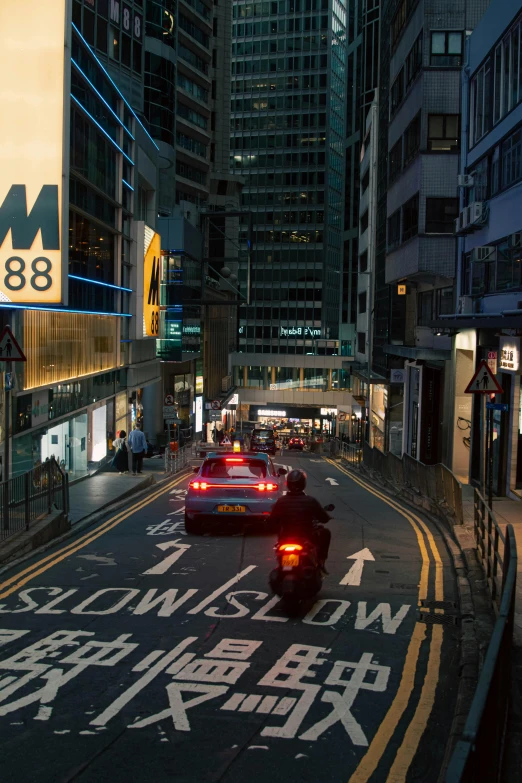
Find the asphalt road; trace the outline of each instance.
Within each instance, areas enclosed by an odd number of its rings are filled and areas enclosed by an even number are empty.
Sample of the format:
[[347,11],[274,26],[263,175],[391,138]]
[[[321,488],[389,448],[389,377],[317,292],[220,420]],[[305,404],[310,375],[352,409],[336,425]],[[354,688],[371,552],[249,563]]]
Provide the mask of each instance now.
[[310,493],[336,506],[328,575],[319,596],[292,619],[283,614],[268,589],[268,574],[274,565],[273,536],[259,531],[220,530],[198,538],[185,535],[182,515],[186,475],[113,515],[0,577],[0,722],[2,783],[87,783],[143,781],[192,783],[268,783],[275,780],[312,783],[362,783],[366,781],[437,781],[452,718],[458,675],[455,577],[443,540],[433,527],[411,511],[401,511],[326,459],[284,454],[275,463],[303,467],[308,471]]

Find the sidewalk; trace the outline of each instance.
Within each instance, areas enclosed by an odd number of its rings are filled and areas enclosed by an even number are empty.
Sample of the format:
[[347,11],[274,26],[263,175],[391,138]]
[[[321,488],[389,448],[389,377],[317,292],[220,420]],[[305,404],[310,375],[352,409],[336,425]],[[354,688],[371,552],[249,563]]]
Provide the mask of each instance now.
[[86,517],[124,498],[133,494],[166,476],[164,472],[164,458],[154,458],[144,459],[143,475],[135,476],[129,473],[122,475],[112,469],[105,470],[70,485],[69,492],[70,510],[68,514],[72,527]]
[[[514,637],[515,645],[522,648],[522,502],[501,497],[493,500],[493,510],[496,520],[504,533],[507,524],[512,524],[517,542],[518,559]],[[463,518],[464,524],[470,526],[474,525],[474,512],[473,493],[474,487],[462,484]]]

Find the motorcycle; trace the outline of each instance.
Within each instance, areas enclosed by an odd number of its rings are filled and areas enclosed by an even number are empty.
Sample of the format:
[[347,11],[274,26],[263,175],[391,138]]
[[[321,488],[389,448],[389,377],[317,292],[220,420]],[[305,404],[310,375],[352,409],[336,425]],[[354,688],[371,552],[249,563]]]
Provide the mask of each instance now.
[[[316,544],[304,538],[295,535],[290,538],[279,540],[274,547],[278,563],[277,567],[270,574],[269,581],[272,592],[280,597],[285,609],[290,613],[295,613],[302,601],[313,597],[322,589],[323,575]],[[332,503],[324,507],[327,512],[332,512],[335,507]]]

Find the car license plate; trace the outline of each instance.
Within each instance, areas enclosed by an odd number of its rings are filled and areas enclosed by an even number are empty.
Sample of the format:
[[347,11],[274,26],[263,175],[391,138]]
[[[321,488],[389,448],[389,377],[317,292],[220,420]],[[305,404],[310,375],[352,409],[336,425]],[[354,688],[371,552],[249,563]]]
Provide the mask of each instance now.
[[286,554],[288,555],[283,555],[282,560],[282,567],[294,567],[299,565],[299,555],[295,554]]
[[218,505],[218,512],[223,513],[243,513],[246,511],[246,507],[241,505]]

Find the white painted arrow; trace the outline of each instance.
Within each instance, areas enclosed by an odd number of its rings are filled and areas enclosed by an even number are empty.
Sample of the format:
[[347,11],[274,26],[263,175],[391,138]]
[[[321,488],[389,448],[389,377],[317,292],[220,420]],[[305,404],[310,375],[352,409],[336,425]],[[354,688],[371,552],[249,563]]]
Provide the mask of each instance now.
[[191,545],[180,543],[183,539],[176,539],[176,540],[160,543],[155,546],[163,551],[173,548],[177,550],[163,560],[162,561],[143,573],[142,575],[160,575],[166,573],[172,564],[176,562]]
[[367,547],[366,548],[352,555],[347,557],[348,559],[356,560],[347,574],[343,578],[339,584],[351,586],[360,586],[363,569],[365,561],[374,561],[375,559]]
[[335,479],[331,478],[326,478],[325,480],[331,484],[329,485],[338,485],[338,483]]

